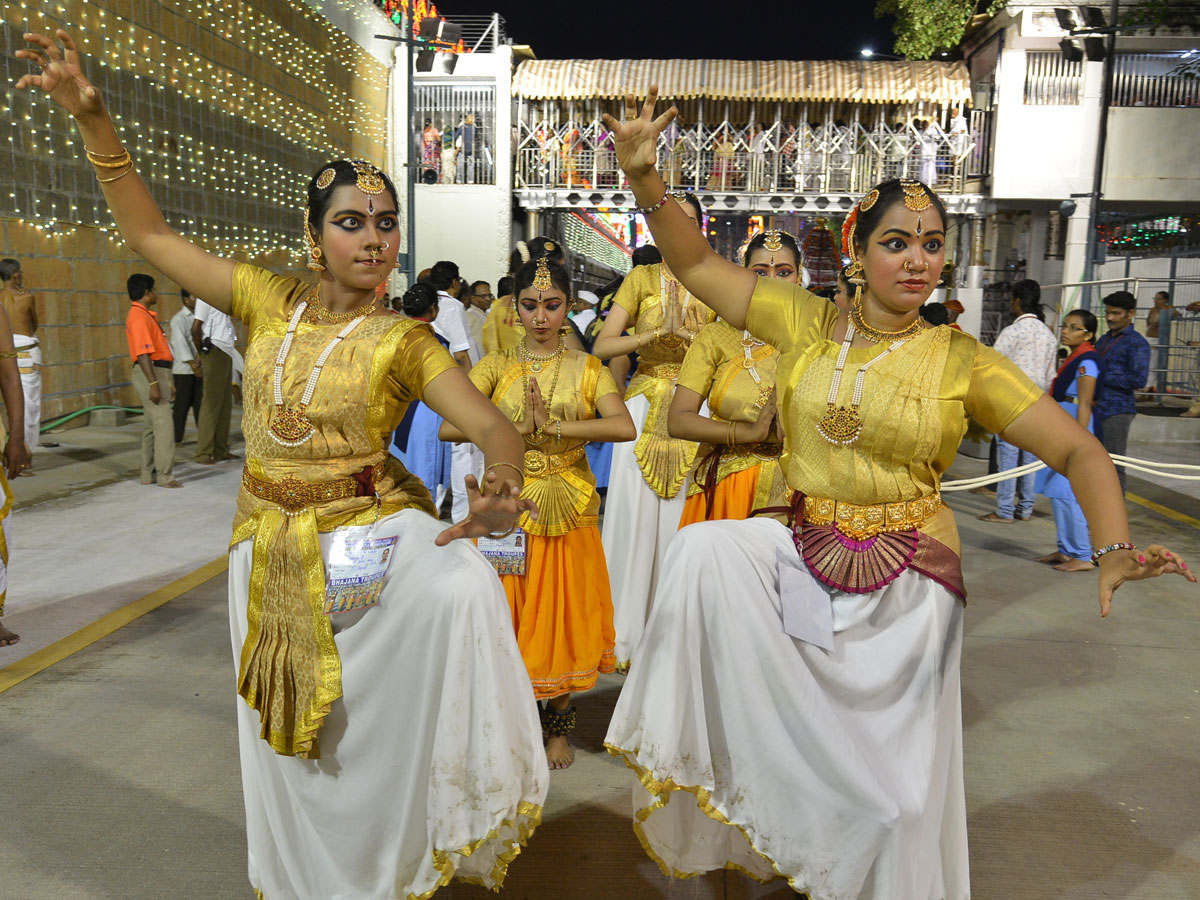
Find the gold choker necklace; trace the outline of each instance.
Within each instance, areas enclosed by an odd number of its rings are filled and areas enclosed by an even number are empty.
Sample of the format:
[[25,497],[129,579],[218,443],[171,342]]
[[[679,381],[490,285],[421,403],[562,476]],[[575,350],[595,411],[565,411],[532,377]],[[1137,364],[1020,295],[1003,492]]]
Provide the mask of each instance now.
[[319,322],[325,324],[344,324],[374,312],[377,305],[377,298],[373,298],[366,304],[354,309],[343,312],[336,312],[329,309],[322,304],[318,290],[313,295],[314,301],[307,311],[304,317],[307,322]]
[[919,315],[910,325],[899,331],[889,332],[874,328],[864,320],[861,303],[855,303],[852,307],[849,314],[850,321],[855,329],[866,339],[875,343],[889,342],[909,339],[924,330],[924,323]]

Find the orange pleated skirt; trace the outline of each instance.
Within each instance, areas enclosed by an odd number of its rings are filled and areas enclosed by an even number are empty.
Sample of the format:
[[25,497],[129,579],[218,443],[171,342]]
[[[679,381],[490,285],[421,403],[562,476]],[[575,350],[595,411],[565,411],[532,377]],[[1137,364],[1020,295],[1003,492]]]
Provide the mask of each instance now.
[[509,602],[518,644],[538,700],[593,688],[599,674],[615,671],[613,608],[609,578],[599,530],[595,525],[575,529],[560,537],[527,536],[526,575],[500,575]]
[[[739,520],[749,518],[754,506],[760,473],[762,466],[758,464],[725,477],[715,486],[711,513],[708,520],[731,519]],[[688,497],[679,524],[679,528],[698,522],[706,521],[706,498],[702,492]]]

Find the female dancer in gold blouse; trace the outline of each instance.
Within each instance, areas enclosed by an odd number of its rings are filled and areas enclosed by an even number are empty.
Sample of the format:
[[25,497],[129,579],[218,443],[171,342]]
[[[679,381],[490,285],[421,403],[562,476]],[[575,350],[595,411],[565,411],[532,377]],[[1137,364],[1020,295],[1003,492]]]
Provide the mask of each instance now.
[[[705,327],[686,354],[667,422],[672,437],[701,442],[680,527],[709,519],[747,519],[754,510],[780,506],[786,499],[786,483],[777,461],[782,448],[776,417],[775,371],[778,355],[774,348],[744,330],[737,330],[721,319]],[[802,256],[793,236],[782,231],[759,232],[741,249],[744,265],[761,277],[776,278],[791,284],[798,283]],[[712,417],[700,414],[706,400]]]
[[1064,473],[1075,487],[1098,545],[1100,614],[1108,615],[1113,593],[1123,582],[1176,572],[1195,582],[1184,562],[1160,545],[1133,551],[1115,469],[1101,445],[1001,355],[950,327],[924,327],[917,312],[937,283],[945,258],[946,213],[938,197],[921,182],[891,180],[868,192],[849,218],[844,240],[858,294],[847,314],[795,285],[755,276],[715,255],[673,203],[658,205],[667,189],[654,169],[657,138],[675,111],[653,118],[654,88],[640,115],[628,96],[626,122],[610,120],[620,161],[671,271],[735,328],[746,328],[779,350],[776,380],[786,439],[781,464],[794,494],[788,524],[769,518],[699,523],[679,531],[605,743],[637,772],[635,827],[649,853],[671,874],[688,875],[726,866],[765,880],[780,878],[811,897],[868,900],[965,900],[969,895],[959,687],[963,585],[954,517],[939,496],[940,477],[956,454],[968,414]]
[[[640,639],[667,544],[677,529],[686,498],[681,488],[695,458],[696,443],[672,438],[667,429],[668,412],[685,352],[702,328],[715,318],[711,310],[681,285],[666,264],[635,267],[623,282],[592,351],[602,360],[637,352],[638,366],[624,397],[639,432],[636,444],[614,446],[603,530],[604,547],[612,575],[618,662],[624,667]],[[699,201],[690,193],[675,193],[665,202],[684,213],[700,235],[703,218]]]
[[[596,357],[567,348],[562,331],[572,292],[567,271],[543,257],[516,273],[515,293],[525,337],[517,347],[487,355],[471,372],[471,380],[517,427],[526,440],[524,497],[537,504],[538,519],[523,515],[519,526],[525,531],[524,573],[500,574],[510,605],[517,638],[538,701],[547,700],[542,716],[550,768],[566,768],[574,759],[567,737],[574,725],[574,708],[570,706],[570,693],[592,689],[599,673],[615,670],[613,616],[608,572],[597,525],[600,500],[583,446],[590,441],[631,442],[637,434],[609,371]],[[461,440],[465,437],[452,427],[443,426],[442,439]]]
[[[231,634],[237,667],[238,721],[252,884],[266,900],[429,896],[455,876],[496,884],[539,818],[549,777],[519,651],[507,625],[504,595],[497,578],[467,538],[511,527],[533,505],[520,498],[522,441],[510,422],[478,392],[425,325],[377,307],[376,289],[394,266],[398,248],[396,191],[370,162],[338,160],[321,167],[309,183],[304,232],[317,281],[313,284],[213,255],[171,231],[122,145],[96,88],[84,76],[73,40],[60,29],[57,42],[33,33],[21,55],[42,69],[16,85],[40,89],[73,116],[118,227],[129,246],[169,277],[247,324],[249,339],[244,377],[246,462],[234,523],[229,569]],[[387,453],[387,437],[416,398],[425,401],[483,448],[489,465],[481,491],[470,477],[471,515],[448,530],[438,522],[427,490]]]

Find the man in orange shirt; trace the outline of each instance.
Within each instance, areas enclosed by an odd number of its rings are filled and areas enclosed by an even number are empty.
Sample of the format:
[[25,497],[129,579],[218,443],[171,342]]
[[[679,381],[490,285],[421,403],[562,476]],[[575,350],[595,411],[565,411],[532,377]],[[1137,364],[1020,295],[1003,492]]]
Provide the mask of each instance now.
[[183,486],[173,476],[175,445],[171,402],[174,398],[172,374],[172,357],[165,334],[154,311],[158,298],[154,291],[154,279],[147,274],[135,273],[127,279],[127,291],[132,302],[126,321],[126,333],[133,365],[132,382],[144,409],[141,480],[144,485],[156,483],[161,487],[178,488]]

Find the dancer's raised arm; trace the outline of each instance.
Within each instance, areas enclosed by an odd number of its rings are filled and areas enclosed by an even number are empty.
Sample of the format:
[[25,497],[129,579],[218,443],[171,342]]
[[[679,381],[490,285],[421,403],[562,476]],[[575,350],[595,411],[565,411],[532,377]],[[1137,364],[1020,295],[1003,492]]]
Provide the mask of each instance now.
[[627,176],[637,202],[652,232],[657,246],[670,270],[690,292],[736,327],[744,327],[746,314],[757,276],[745,269],[723,259],[713,251],[677,203],[669,203],[667,186],[655,169],[658,137],[679,112],[673,107],[655,118],[654,111],[658,88],[652,85],[639,113],[635,96],[629,93],[625,98],[626,119],[622,123],[606,113],[603,119],[614,136],[619,164]]
[[163,274],[227,314],[231,311],[234,262],[211,254],[174,232],[167,224],[118,135],[98,89],[84,76],[77,47],[67,30],[56,29],[57,41],[38,33],[26,33],[23,38],[33,47],[17,51],[16,55],[40,67],[40,74],[26,74],[16,82],[17,89],[38,88],[75,118],[87,157],[93,166],[119,230],[127,245]]

